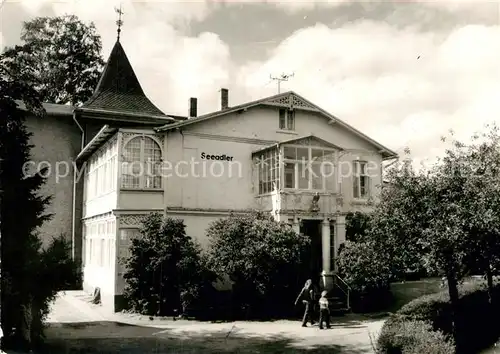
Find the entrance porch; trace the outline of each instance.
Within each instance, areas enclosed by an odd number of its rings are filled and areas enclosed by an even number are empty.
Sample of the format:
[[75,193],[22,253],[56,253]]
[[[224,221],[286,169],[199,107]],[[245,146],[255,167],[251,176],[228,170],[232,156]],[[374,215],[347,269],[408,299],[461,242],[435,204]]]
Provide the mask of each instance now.
[[338,254],[339,247],[345,240],[345,217],[326,218],[312,217],[302,219],[296,218],[294,221],[294,227],[296,231],[310,238],[310,252],[306,255],[304,276],[312,280],[315,287],[320,291],[327,290],[330,302],[331,310],[335,311],[344,312],[350,309],[350,288],[338,274],[336,261]]
[[335,261],[338,255],[338,250],[340,245],[345,242],[345,216],[341,215],[331,217],[319,216],[305,216],[302,218],[298,216],[289,219],[295,231],[308,236],[311,238],[311,256],[309,261],[308,270],[310,273],[311,279],[320,277],[324,275],[330,275],[336,273],[337,267]]

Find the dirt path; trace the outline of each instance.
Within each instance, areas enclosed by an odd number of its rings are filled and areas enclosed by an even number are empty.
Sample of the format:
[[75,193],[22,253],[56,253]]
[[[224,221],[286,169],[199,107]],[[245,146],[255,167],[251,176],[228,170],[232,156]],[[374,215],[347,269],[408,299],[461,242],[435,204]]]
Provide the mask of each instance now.
[[140,316],[132,316],[124,314],[105,315],[98,306],[88,304],[88,298],[82,292],[69,292],[58,298],[49,317],[50,325],[47,331],[48,342],[51,344],[50,353],[214,353],[299,353],[307,352],[314,353],[372,353],[369,335],[376,336],[380,330],[384,320],[368,320],[353,316],[336,317],[332,330],[320,330],[315,326],[301,329],[299,321],[249,322],[216,323],[192,321],[151,320]]

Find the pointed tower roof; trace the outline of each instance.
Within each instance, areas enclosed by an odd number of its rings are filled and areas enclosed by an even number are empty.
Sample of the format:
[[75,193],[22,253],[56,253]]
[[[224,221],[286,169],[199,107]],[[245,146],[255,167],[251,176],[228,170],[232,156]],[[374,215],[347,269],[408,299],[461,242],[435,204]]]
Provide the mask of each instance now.
[[123,114],[128,114],[155,116],[166,116],[163,112],[152,103],[146,96],[118,38],[111,52],[99,82],[91,98],[83,104],[81,108],[91,110],[101,110]]

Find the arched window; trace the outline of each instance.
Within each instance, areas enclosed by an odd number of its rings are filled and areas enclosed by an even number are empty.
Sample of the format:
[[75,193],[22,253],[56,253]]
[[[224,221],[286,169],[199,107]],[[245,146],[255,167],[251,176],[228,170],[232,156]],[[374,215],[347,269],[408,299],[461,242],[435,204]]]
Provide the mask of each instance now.
[[123,159],[122,174],[122,187],[127,188],[140,188],[141,166],[141,153],[142,137],[135,137],[129,141],[126,145],[124,149]]
[[147,137],[138,136],[128,141],[123,150],[122,179],[122,188],[139,188],[156,189],[161,188],[161,149],[154,139]]

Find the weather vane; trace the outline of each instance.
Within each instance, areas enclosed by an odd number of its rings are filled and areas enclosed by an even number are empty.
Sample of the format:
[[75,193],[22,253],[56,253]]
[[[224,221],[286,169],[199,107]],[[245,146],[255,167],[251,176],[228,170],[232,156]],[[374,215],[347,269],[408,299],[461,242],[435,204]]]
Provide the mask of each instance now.
[[121,3],[119,8],[115,7],[115,11],[118,15],[118,20],[116,21],[117,27],[118,25],[117,32],[117,39],[119,42],[121,30],[121,26],[123,25],[122,17],[123,13]]

